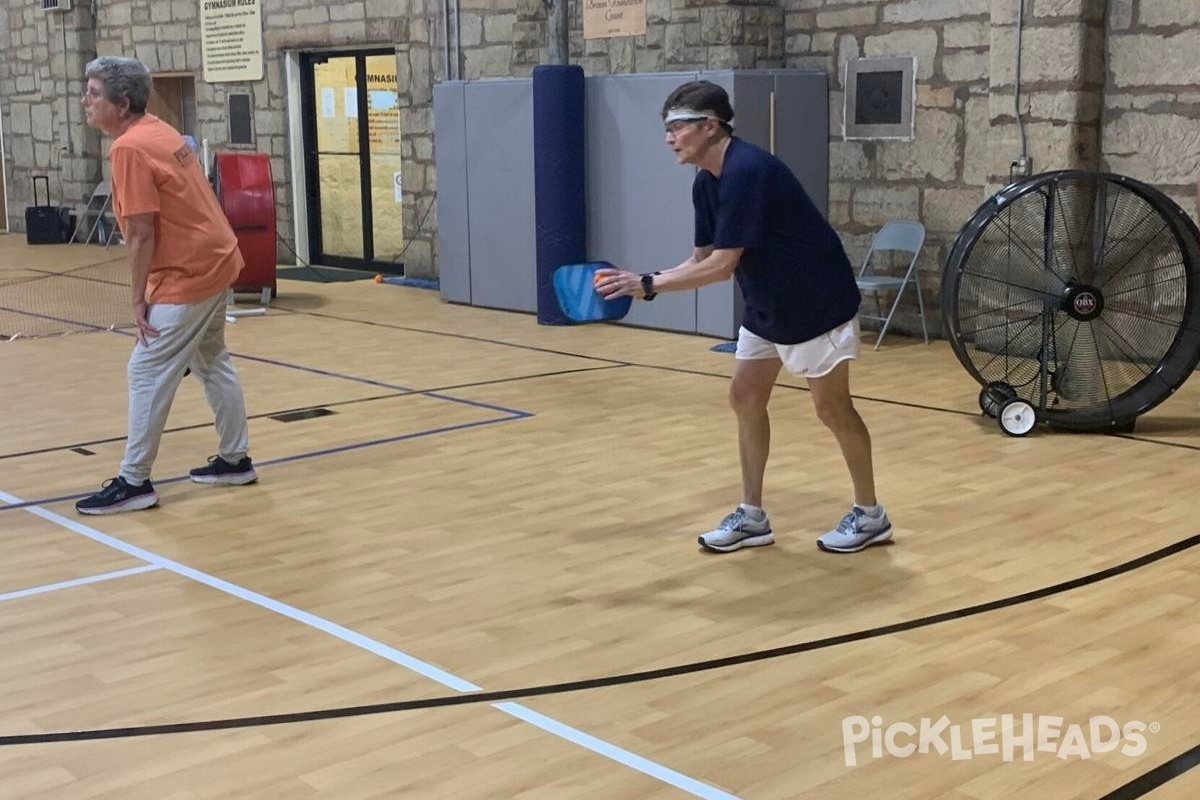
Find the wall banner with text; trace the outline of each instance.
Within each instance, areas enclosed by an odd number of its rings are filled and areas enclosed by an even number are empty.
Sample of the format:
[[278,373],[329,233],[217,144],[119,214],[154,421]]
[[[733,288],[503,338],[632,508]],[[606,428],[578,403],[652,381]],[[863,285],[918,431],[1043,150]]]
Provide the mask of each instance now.
[[647,29],[646,0],[584,0],[583,25],[584,39],[592,39],[628,36],[645,35]]
[[248,82],[262,80],[264,76],[264,50],[262,16],[262,0],[200,0],[201,45],[204,81],[209,83],[226,82]]

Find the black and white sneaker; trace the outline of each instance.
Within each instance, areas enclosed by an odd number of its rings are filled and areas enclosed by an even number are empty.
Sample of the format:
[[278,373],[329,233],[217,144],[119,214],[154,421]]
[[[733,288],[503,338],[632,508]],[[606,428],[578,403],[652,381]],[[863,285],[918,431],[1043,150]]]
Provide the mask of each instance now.
[[80,514],[96,515],[120,513],[150,508],[158,504],[158,497],[152,483],[148,480],[137,486],[130,484],[122,477],[118,476],[103,483],[100,491],[76,503],[76,509]]
[[210,458],[206,466],[193,469],[189,472],[190,479],[194,482],[205,484],[244,485],[257,482],[257,475],[249,457],[245,456],[235,464],[229,463],[218,455]]

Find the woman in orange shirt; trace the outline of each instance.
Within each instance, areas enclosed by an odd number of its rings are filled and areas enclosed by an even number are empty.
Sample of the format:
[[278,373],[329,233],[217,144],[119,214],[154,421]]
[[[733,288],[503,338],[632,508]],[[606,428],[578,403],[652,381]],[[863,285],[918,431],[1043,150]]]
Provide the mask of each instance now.
[[257,480],[248,452],[248,428],[242,388],[224,341],[226,293],[244,265],[235,236],[193,152],[173,128],[146,111],[152,83],[147,66],[133,58],[101,57],[86,65],[87,88],[82,100],[87,123],[114,137],[109,155],[114,210],[128,249],[136,339],[128,364],[129,408],[127,445],[118,476],[104,483],[101,490],[75,504],[81,514],[107,514],[150,508],[159,502],[149,477],[175,393],[188,368],[200,379],[215,417],[220,449],[207,465],[190,471],[191,479],[200,483],[247,484]]

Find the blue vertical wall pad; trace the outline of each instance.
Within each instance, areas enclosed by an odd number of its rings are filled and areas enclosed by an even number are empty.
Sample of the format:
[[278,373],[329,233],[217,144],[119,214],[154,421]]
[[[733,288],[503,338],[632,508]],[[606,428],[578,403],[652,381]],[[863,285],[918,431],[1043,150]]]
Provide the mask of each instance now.
[[532,76],[534,127],[535,203],[537,269],[537,316],[539,324],[562,325],[571,322],[558,303],[553,281],[554,272],[559,266],[579,263],[587,261],[585,186],[585,82],[582,68],[575,65],[548,65],[535,67]]

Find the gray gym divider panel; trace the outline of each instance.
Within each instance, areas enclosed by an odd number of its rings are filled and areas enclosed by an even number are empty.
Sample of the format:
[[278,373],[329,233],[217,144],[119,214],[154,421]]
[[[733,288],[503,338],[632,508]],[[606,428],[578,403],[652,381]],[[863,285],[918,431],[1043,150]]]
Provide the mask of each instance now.
[[[672,267],[684,261],[691,253],[694,232],[691,190],[696,168],[678,164],[666,143],[660,112],[664,100],[674,88],[696,75],[693,74],[590,76],[586,85],[587,148],[586,152],[588,244],[589,260],[604,260],[629,271],[646,272]],[[695,291],[663,293],[650,303],[636,302],[621,323],[691,333],[697,330]]]
[[440,294],[443,299],[452,302],[471,303],[471,255],[469,241],[469,224],[467,210],[468,188],[464,83],[438,84],[433,92],[437,155],[437,238]]
[[828,217],[829,157],[829,120],[828,79],[824,72],[812,71],[782,71],[773,75],[777,95],[775,113],[776,135],[776,155],[789,165],[819,210]]
[[471,302],[476,306],[532,312],[536,311],[536,234],[534,172],[532,85],[530,79],[498,79],[466,82],[465,89],[465,108],[468,223],[469,231]]
[[[591,76],[586,81],[589,260],[607,260],[632,271],[648,271],[672,266],[685,259],[694,240],[690,191],[695,168],[679,166],[666,146],[659,112],[667,95],[678,85],[698,77],[720,83],[732,94],[737,135],[764,147],[769,145],[770,91],[775,90],[775,153],[795,172],[820,210],[828,205],[828,77],[822,71],[717,71]],[[536,311],[536,227],[534,195],[532,83],[530,79],[492,79],[438,84],[435,88],[435,138],[439,191],[439,269],[445,299],[510,310]],[[625,324],[734,338],[741,318],[741,294],[732,280],[693,291],[664,294],[651,303],[635,303]],[[456,93],[461,93],[462,116],[456,120]]]

